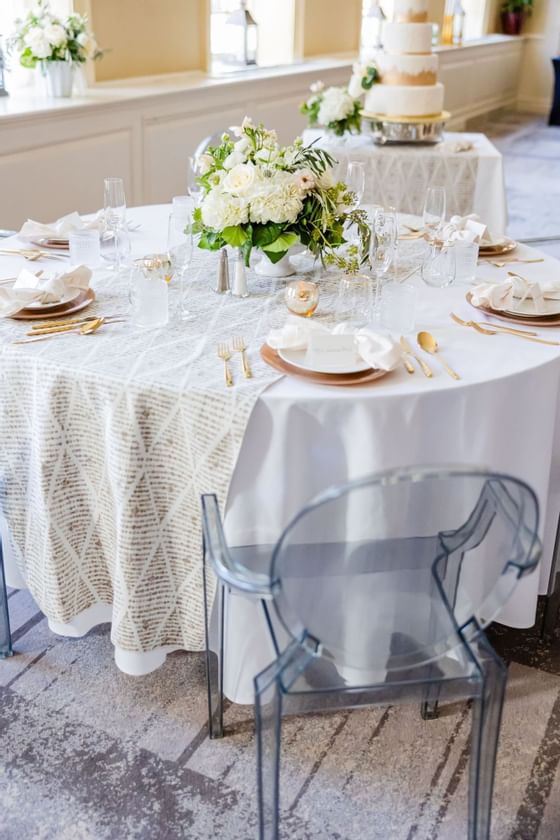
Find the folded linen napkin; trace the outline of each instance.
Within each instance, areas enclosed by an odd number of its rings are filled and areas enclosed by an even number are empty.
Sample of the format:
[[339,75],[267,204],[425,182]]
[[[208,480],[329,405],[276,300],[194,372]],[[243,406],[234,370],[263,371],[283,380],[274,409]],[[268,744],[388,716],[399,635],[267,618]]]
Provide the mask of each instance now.
[[443,144],[443,148],[448,151],[454,153],[459,153],[469,151],[475,148],[475,144],[471,141],[467,140],[463,140],[459,141],[448,141]]
[[480,217],[476,214],[470,214],[463,217],[456,215],[451,217],[448,223],[443,227],[442,234],[442,238],[447,241],[458,241],[475,242],[481,244],[488,244],[492,242],[492,237],[486,225],[480,222]]
[[500,310],[504,309],[515,311],[522,302],[528,299],[533,301],[535,314],[542,314],[546,311],[544,303],[544,299],[560,300],[560,280],[552,281],[545,281],[529,280],[519,276],[515,275],[500,283],[481,283],[472,288],[471,295],[473,304],[485,306]]
[[87,290],[92,273],[88,267],[81,265],[75,267],[64,273],[55,275],[38,277],[27,269],[21,271],[12,287],[0,286],[0,317],[9,317],[30,304],[37,301],[44,303],[55,303],[74,291]]
[[318,322],[304,321],[296,316],[290,316],[282,328],[271,330],[267,338],[268,345],[274,349],[307,349],[312,334],[338,335],[353,334],[357,354],[373,368],[389,371],[395,368],[399,363],[402,357],[402,350],[399,344],[394,341],[389,336],[364,328],[355,331],[350,329],[344,324],[340,324],[331,330]]
[[43,237],[53,239],[63,239],[68,238],[70,231],[77,230],[96,229],[102,231],[105,226],[103,211],[100,210],[92,219],[86,220],[81,217],[77,212],[73,212],[64,216],[52,223],[43,223],[32,220],[27,220],[23,225],[19,233],[20,238],[28,240],[35,239],[39,237]]

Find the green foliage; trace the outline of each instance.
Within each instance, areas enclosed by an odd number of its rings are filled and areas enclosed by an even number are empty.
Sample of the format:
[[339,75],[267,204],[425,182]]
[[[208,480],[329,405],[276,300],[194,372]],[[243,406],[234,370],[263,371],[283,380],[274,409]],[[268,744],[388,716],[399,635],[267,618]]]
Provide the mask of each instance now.
[[529,15],[532,11],[533,5],[533,0],[506,0],[502,4],[501,11],[505,13],[512,12],[525,12]]

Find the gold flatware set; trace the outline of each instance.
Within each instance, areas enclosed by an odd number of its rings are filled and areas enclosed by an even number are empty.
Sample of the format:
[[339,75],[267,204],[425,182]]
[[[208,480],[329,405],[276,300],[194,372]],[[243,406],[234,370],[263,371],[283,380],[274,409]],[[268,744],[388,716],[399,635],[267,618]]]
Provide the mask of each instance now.
[[29,261],[35,261],[41,259],[67,260],[69,258],[69,254],[65,255],[37,249],[0,249],[0,255],[22,256],[25,259]]
[[63,322],[59,321],[48,321],[38,324],[34,324],[26,334],[29,338],[19,339],[12,342],[14,344],[27,344],[66,334],[90,335],[95,333],[105,324],[112,324],[126,321],[126,318],[118,316],[89,316],[84,318],[68,320]]
[[534,332],[506,327],[492,322],[476,322],[472,320],[465,321],[454,313],[450,313],[450,316],[453,321],[461,326],[470,327],[480,334],[487,335],[498,335],[502,334],[515,336],[526,340],[541,344],[552,346],[560,346],[560,342],[551,340],[542,339]]
[[232,358],[232,354],[236,352],[240,354],[242,364],[243,374],[246,379],[252,378],[253,374],[246,354],[247,346],[243,338],[238,336],[232,338],[231,346],[229,343],[218,343],[217,355],[224,363],[224,373],[226,385],[230,387],[234,385],[234,379],[230,362]]
[[518,259],[510,259],[501,261],[491,257],[481,257],[478,262],[486,262],[496,267],[501,268],[514,264],[528,264],[544,262],[544,258]]

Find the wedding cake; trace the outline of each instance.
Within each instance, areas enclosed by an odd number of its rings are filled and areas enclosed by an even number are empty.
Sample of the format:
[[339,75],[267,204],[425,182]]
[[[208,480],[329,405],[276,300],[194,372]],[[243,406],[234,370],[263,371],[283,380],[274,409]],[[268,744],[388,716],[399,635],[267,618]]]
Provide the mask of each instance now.
[[428,0],[394,0],[394,20],[383,25],[383,49],[377,51],[374,60],[379,71],[380,81],[369,90],[365,99],[365,111],[370,113],[406,117],[434,116],[441,113],[443,106],[444,86],[437,82],[438,57],[432,54],[432,25],[428,20]]

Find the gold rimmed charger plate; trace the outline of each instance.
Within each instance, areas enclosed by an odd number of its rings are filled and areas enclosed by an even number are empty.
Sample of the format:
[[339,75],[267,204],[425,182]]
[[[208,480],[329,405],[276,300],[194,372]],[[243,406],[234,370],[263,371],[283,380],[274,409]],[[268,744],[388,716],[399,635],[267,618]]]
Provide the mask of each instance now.
[[542,327],[555,327],[560,326],[560,314],[556,315],[530,316],[520,316],[508,313],[485,306],[477,306],[472,301],[472,295],[470,291],[466,295],[467,302],[474,308],[488,315],[511,323]]
[[451,113],[447,111],[443,111],[437,114],[430,114],[421,116],[389,115],[371,112],[363,109],[360,112],[362,117],[380,122],[395,123],[421,124],[447,121],[451,118]]
[[367,384],[386,375],[388,371],[372,369],[356,373],[344,374],[331,374],[308,371],[291,365],[281,359],[276,350],[272,349],[268,344],[264,344],[260,350],[261,356],[266,363],[280,372],[289,375],[319,384],[342,386],[353,386]]
[[479,248],[479,256],[482,258],[499,256],[513,252],[517,247],[518,243],[514,240],[507,238],[505,242],[501,244],[492,246],[492,245],[485,246],[481,245]]
[[59,305],[55,305],[47,310],[43,309],[40,311],[29,309],[23,309],[9,317],[19,320],[50,320],[76,313],[84,309],[92,303],[95,299],[95,294],[92,288],[88,288],[72,301],[66,304]]

